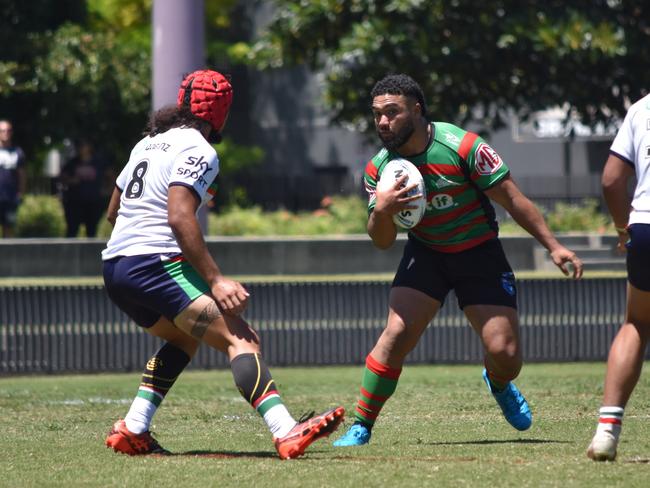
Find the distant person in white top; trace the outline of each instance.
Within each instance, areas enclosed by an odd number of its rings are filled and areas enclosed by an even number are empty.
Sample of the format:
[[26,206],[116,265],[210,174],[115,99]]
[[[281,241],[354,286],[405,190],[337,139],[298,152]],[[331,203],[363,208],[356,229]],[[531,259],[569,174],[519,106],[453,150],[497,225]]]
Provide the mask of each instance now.
[[[610,461],[615,460],[625,407],[639,379],[650,334],[650,94],[631,106],[610,149],[610,154],[605,166],[602,179],[604,195],[619,236],[618,249],[627,252],[627,270],[628,278],[626,312],[625,319],[611,346],[608,358],[603,400],[596,433],[587,451],[588,457],[600,461]],[[628,180],[636,174],[637,182],[631,204],[627,192]]]
[[180,374],[203,343],[228,355],[235,384],[242,395],[263,418],[272,434],[278,454],[283,460],[300,456],[311,443],[335,430],[343,419],[344,409],[337,407],[298,423],[289,413],[282,401],[268,368],[260,354],[260,343],[257,334],[241,316],[248,303],[249,294],[241,284],[224,276],[208,251],[197,218],[197,210],[214,196],[219,163],[217,153],[209,142],[218,142],[228,115],[233,93],[229,80],[217,71],[202,70],[189,74],[181,83],[177,105],[164,108],[152,115],[144,137],[133,149],[128,162],[118,177],[108,208],[108,219],[115,227],[102,255],[104,280],[107,292],[113,302],[149,333],[164,340],[164,345],[147,361],[137,394],[125,418],[116,422],[110,431],[105,444],[116,451],[132,455],[169,454],[152,436],[149,429],[154,414]]
[[17,210],[26,189],[26,164],[25,155],[22,149],[13,143],[13,124],[7,120],[0,120],[0,227],[2,231],[2,237],[13,237],[16,224]]

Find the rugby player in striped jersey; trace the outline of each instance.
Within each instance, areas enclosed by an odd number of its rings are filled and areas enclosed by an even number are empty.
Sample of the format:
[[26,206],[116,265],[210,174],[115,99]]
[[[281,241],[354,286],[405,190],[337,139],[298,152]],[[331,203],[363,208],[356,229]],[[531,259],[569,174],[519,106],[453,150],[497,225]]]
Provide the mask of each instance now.
[[383,406],[395,391],[404,361],[443,304],[450,290],[454,290],[460,307],[482,342],[485,349],[483,379],[507,420],[515,429],[526,430],[531,426],[532,416],[527,401],[512,382],[522,369],[522,358],[519,337],[515,278],[498,239],[498,227],[491,200],[503,206],[517,222],[548,250],[553,261],[565,275],[582,276],[582,263],[574,253],[559,243],[532,202],[522,194],[514,182],[506,165],[494,149],[481,137],[448,123],[428,121],[424,96],[420,87],[410,76],[401,74],[386,76],[375,85],[371,93],[374,122],[383,147],[367,164],[364,179],[369,198],[368,232],[375,246],[382,249],[393,246],[398,231],[391,217],[404,209],[418,196],[407,197],[411,186],[402,188],[403,177],[391,188],[379,192],[377,185],[386,163],[395,158],[405,158],[417,166],[425,181],[427,208],[422,220],[409,232],[403,255],[392,284],[386,327],[367,357],[354,422],[346,433],[335,442],[334,446],[356,446],[368,443],[374,425]]

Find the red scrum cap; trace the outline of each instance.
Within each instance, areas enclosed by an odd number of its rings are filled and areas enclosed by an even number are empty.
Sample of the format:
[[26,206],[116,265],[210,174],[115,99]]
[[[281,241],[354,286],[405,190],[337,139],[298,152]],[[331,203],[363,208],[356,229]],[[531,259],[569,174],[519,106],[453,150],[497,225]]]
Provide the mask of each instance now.
[[180,86],[177,101],[177,106],[188,106],[193,114],[209,123],[218,134],[224,126],[232,100],[233,92],[231,84],[221,73],[210,70],[198,70],[185,77]]

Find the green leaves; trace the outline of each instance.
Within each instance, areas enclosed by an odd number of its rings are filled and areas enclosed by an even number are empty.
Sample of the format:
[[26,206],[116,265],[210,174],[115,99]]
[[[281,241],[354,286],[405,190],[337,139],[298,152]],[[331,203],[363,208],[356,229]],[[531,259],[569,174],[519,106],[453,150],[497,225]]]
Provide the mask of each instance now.
[[275,17],[264,34],[251,48],[247,56],[261,68],[307,64],[325,73],[325,98],[336,121],[357,123],[368,116],[368,93],[375,82],[389,72],[407,72],[422,85],[434,118],[478,125],[478,130],[489,130],[501,126],[509,108],[522,114],[568,102],[588,125],[623,116],[629,99],[639,98],[650,87],[650,73],[640,59],[650,43],[650,4],[639,0],[630,2],[594,0],[588,10],[575,2],[532,0],[524,3],[512,0],[490,0],[479,3],[467,0],[444,2],[416,0],[354,0],[322,1],[277,0]]

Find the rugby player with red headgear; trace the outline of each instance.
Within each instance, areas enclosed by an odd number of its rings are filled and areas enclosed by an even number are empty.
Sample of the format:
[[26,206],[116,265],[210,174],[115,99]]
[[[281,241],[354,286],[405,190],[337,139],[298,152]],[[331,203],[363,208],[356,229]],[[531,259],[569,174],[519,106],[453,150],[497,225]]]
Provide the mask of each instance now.
[[146,363],[137,394],[126,416],[114,424],[105,442],[107,447],[129,455],[168,454],[150,434],[150,425],[154,414],[180,374],[203,343],[228,355],[235,384],[242,395],[263,418],[272,434],[280,459],[299,457],[312,442],[333,432],[344,418],[344,408],[337,407],[301,422],[294,420],[283,403],[268,368],[260,354],[260,342],[256,333],[241,316],[247,305],[249,294],[242,284],[224,276],[207,249],[197,217],[197,210],[214,196],[219,165],[217,153],[209,142],[218,141],[227,119],[233,95],[232,87],[228,79],[216,71],[200,70],[189,74],[181,83],[176,105],[161,109],[152,115],[143,139],[135,145],[126,165],[118,177],[109,205],[107,217],[114,227],[106,248],[102,253],[105,288],[112,301],[147,332],[163,340],[164,344]]

